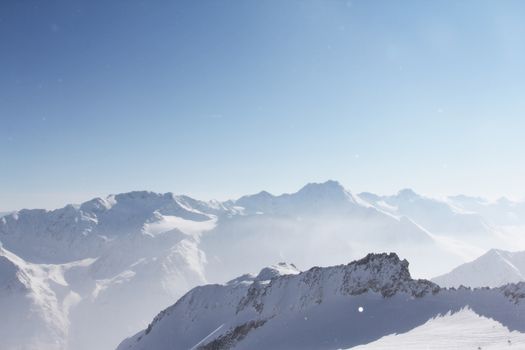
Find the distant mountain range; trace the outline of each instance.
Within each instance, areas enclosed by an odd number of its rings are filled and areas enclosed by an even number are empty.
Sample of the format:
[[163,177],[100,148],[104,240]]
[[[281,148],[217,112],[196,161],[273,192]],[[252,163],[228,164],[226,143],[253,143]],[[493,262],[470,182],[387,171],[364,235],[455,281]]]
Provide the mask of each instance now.
[[[0,282],[0,305],[6,305],[0,335],[7,350],[37,344],[38,350],[55,350],[114,349],[121,340],[145,327],[158,311],[168,306],[193,287],[207,283],[221,283],[280,261],[291,261],[301,270],[315,265],[326,266],[341,264],[373,252],[393,251],[412,262],[414,276],[427,278],[443,274],[491,249],[525,249],[521,225],[525,222],[524,204],[505,201],[490,203],[481,199],[458,196],[442,200],[430,199],[406,189],[393,196],[380,196],[369,193],[354,194],[335,181],[308,184],[296,193],[275,196],[265,191],[230,201],[201,201],[185,196],[140,191],[108,196],[55,210],[25,209],[0,217]],[[32,319],[23,327],[18,326],[21,319]]]

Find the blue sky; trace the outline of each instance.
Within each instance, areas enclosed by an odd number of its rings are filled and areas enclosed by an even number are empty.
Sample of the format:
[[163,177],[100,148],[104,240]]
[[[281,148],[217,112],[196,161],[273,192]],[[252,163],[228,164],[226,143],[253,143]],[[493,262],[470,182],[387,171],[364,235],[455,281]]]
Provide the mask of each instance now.
[[433,196],[463,193],[495,198],[503,195],[519,199],[524,197],[525,103],[525,23],[522,17],[525,1],[321,1],[305,0],[123,1],[9,0],[0,2],[0,211],[29,207],[55,207],[101,195],[139,189],[185,193],[202,198],[228,198],[265,189],[275,193],[294,191],[307,182],[336,179],[352,190],[391,193],[405,187]]

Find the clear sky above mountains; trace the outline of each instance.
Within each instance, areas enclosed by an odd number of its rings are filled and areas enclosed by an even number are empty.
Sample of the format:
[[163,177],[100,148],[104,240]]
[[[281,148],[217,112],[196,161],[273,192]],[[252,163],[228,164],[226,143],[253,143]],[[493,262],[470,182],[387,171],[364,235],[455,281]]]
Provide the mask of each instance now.
[[407,186],[430,196],[463,193],[493,197],[525,198],[523,157],[525,120],[525,41],[524,2],[518,1],[282,1],[278,0],[182,1],[65,1],[1,1],[0,7],[0,211],[28,207],[54,207],[99,195],[139,189],[182,192],[201,198],[227,198],[266,189],[274,193],[295,191],[307,182],[337,179],[354,191],[393,192]]

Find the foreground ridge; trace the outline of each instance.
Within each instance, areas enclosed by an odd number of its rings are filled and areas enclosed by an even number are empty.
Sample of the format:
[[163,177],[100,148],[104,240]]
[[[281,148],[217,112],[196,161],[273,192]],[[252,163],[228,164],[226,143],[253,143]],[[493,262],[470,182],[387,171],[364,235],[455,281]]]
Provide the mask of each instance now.
[[[342,301],[347,302],[366,295],[371,295],[377,300],[393,298],[399,296],[404,300],[417,300],[429,295],[436,295],[442,289],[436,284],[430,281],[412,279],[408,268],[409,264],[407,260],[401,260],[396,253],[369,254],[361,259],[348,264],[329,267],[314,267],[304,272],[300,272],[289,269],[290,265],[279,264],[284,274],[278,274],[277,268],[271,273],[261,273],[256,277],[252,275],[244,275],[224,285],[209,285],[198,287],[190,291],[172,306],[159,314],[146,329],[121,344],[119,349],[139,349],[154,348],[155,338],[167,336],[177,342],[175,348],[214,349],[228,349],[242,343],[257,330],[263,330],[284,316],[306,315],[317,308],[333,307]],[[352,307],[349,314],[357,314],[357,307]],[[162,343],[172,343],[167,338]]]
[[[456,337],[465,337],[468,344],[478,342],[479,330],[498,325],[496,334],[492,331],[483,341],[483,345],[509,335],[515,344],[522,341],[525,347],[525,297],[525,283],[511,284],[498,288],[442,288],[428,280],[413,279],[410,274],[408,260],[401,260],[396,253],[371,254],[348,264],[329,267],[315,267],[300,273],[294,266],[282,263],[265,269],[258,275],[244,275],[223,285],[215,284],[194,288],[170,307],[158,314],[146,329],[121,343],[117,350],[220,349],[344,349],[370,343],[390,334],[408,333],[404,340],[410,342],[410,331],[425,326],[415,333],[419,342],[433,342],[420,335],[433,326],[442,327],[450,321],[466,320],[474,325],[457,329],[471,331],[473,335],[457,334]],[[435,319],[444,321],[430,322]]]

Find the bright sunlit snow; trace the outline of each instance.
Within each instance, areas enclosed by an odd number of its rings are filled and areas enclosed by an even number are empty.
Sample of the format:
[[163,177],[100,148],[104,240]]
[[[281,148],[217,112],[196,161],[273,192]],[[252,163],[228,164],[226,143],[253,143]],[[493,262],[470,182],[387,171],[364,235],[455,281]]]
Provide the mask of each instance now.
[[452,314],[451,313],[431,319],[424,324],[404,333],[386,336],[369,344],[350,348],[354,350],[390,350],[394,349],[415,350],[462,350],[466,349],[501,350],[525,348],[525,333],[511,331],[498,322],[476,314],[471,310],[467,308]]

